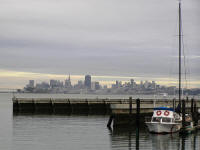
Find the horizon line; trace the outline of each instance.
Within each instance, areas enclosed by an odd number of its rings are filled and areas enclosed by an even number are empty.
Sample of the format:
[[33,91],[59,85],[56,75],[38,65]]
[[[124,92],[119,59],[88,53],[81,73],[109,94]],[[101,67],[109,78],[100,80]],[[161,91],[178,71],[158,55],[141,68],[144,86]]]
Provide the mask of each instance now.
[[[0,77],[3,78],[7,79],[9,81],[8,79],[12,79],[13,82],[15,82],[19,80],[20,78],[21,82],[21,86],[14,85],[6,86],[6,83],[3,84],[5,84],[4,87],[1,83],[2,86],[0,88],[10,88],[12,89],[16,87],[17,88],[24,86],[22,84],[28,83],[28,81],[32,79],[37,81],[38,82],[46,81],[51,79],[64,80],[68,78],[68,75],[60,74],[40,73],[28,72],[12,71],[8,70],[4,70],[0,69]],[[177,86],[178,84],[178,79],[174,78],[162,77],[153,77],[145,78],[143,74],[143,76],[133,76],[105,75],[91,75],[91,76],[94,81],[98,81],[100,83],[104,85],[110,85],[114,83],[118,80],[119,81],[126,82],[130,80],[130,79],[134,79],[134,80],[138,85],[138,82],[145,81],[155,81],[157,84],[165,86]],[[187,82],[189,83],[187,87],[188,89],[193,88],[200,88],[200,81],[198,80],[188,80]],[[83,80],[85,75],[74,75],[70,73],[71,80],[73,84],[79,80]],[[184,85],[185,83],[186,82],[182,82],[183,84]],[[183,89],[185,87],[183,86],[182,86]],[[4,82],[2,81],[0,81],[0,82]]]

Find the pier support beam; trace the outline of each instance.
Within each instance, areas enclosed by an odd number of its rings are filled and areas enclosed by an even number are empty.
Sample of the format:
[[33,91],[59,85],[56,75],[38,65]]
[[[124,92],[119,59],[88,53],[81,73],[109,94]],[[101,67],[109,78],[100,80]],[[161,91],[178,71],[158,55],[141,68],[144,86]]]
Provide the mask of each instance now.
[[175,111],[176,104],[175,103],[176,99],[174,97],[173,102],[173,108]]
[[137,106],[136,111],[136,150],[139,150],[139,133],[140,127],[139,129],[140,125],[140,101],[139,97],[136,101],[136,108]]
[[136,125],[139,130],[140,120],[140,99],[137,99],[136,102],[136,108],[137,106],[136,111]]
[[191,102],[191,109],[192,119],[194,119],[194,99],[192,97]]
[[198,111],[197,113],[196,100],[194,103],[194,113],[193,111],[194,115],[194,121],[193,119],[194,123],[194,127],[195,126],[198,124],[198,120],[197,115]]
[[110,128],[111,128],[111,125],[114,118],[114,115],[111,115],[107,124],[107,127]]
[[132,123],[132,118],[133,120],[132,116],[133,118],[132,113],[132,97],[129,97],[129,123],[131,126]]
[[185,129],[185,100],[182,100],[182,128]]

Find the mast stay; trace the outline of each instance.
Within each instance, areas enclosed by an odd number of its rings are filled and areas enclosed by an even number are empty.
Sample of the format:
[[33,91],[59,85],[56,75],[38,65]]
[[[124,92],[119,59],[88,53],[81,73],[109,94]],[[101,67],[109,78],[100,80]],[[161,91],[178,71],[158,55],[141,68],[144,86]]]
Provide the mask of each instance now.
[[181,47],[182,49],[181,45],[181,41],[182,31],[180,30],[182,30],[181,26],[182,28],[181,20],[182,22],[181,15],[181,1],[179,1],[179,103],[181,106]]

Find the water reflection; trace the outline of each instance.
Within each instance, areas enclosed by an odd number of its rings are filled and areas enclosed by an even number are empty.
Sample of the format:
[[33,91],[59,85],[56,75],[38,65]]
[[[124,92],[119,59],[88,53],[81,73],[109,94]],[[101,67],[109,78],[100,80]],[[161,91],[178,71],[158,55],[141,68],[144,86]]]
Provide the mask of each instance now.
[[163,150],[170,149],[177,149],[179,146],[179,134],[177,133],[173,134],[160,135],[154,134],[150,134],[150,136],[149,136],[152,141],[152,147],[155,149]]
[[192,134],[191,134],[187,136],[180,136],[179,133],[160,135],[162,134],[150,134],[144,127],[139,130],[135,128],[131,129],[127,128],[115,128],[112,130],[110,130],[110,134],[112,149],[115,150],[128,150],[136,150],[145,150],[149,149],[156,150],[164,150],[168,149],[173,150],[199,150],[200,148],[200,144],[198,139],[200,135],[200,133]]
[[139,128],[137,128],[136,131],[136,150],[139,150]]
[[131,128],[133,129],[127,128],[113,128],[115,129],[110,129],[110,133],[112,146],[112,149],[126,149],[128,148],[130,150],[135,149],[139,150],[139,143],[140,141],[139,142],[140,135],[139,137],[140,130],[138,129]]
[[181,150],[185,150],[189,149],[194,150],[198,150],[200,149],[199,140],[195,140],[198,139],[200,134],[197,132],[196,133],[187,135],[182,135],[180,136],[181,140]]

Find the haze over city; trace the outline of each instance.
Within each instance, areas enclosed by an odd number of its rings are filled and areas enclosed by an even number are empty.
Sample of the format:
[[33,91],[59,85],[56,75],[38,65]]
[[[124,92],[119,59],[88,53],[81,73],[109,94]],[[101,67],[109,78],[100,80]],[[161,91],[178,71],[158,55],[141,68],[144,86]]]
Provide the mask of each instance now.
[[[94,80],[104,84],[110,85],[117,80],[123,81],[127,81],[132,78],[137,82],[144,80],[155,81],[162,85],[177,85],[178,77],[177,72],[178,62],[177,58],[178,52],[178,18],[177,5],[178,1],[174,0],[164,0],[166,1],[154,0],[150,1],[142,0],[139,1],[133,0],[122,1],[118,0],[102,1],[86,0],[66,0],[55,1],[39,0],[41,1],[23,0],[14,1],[8,0],[0,0],[0,18],[1,22],[0,29],[0,65],[0,88],[22,88],[31,78],[37,82],[53,79],[64,80],[69,73],[71,74],[71,80],[74,83],[83,78],[85,74],[91,74]],[[199,49],[200,45],[199,28],[200,24],[199,13],[200,0],[191,0],[189,1],[183,1],[183,8],[182,6],[183,18],[184,50],[186,57],[187,71],[186,69],[189,88],[200,87],[200,71],[199,67],[200,61],[200,53]]]
[[200,16],[200,0],[0,0],[0,126],[0,150],[128,150],[200,150]]

